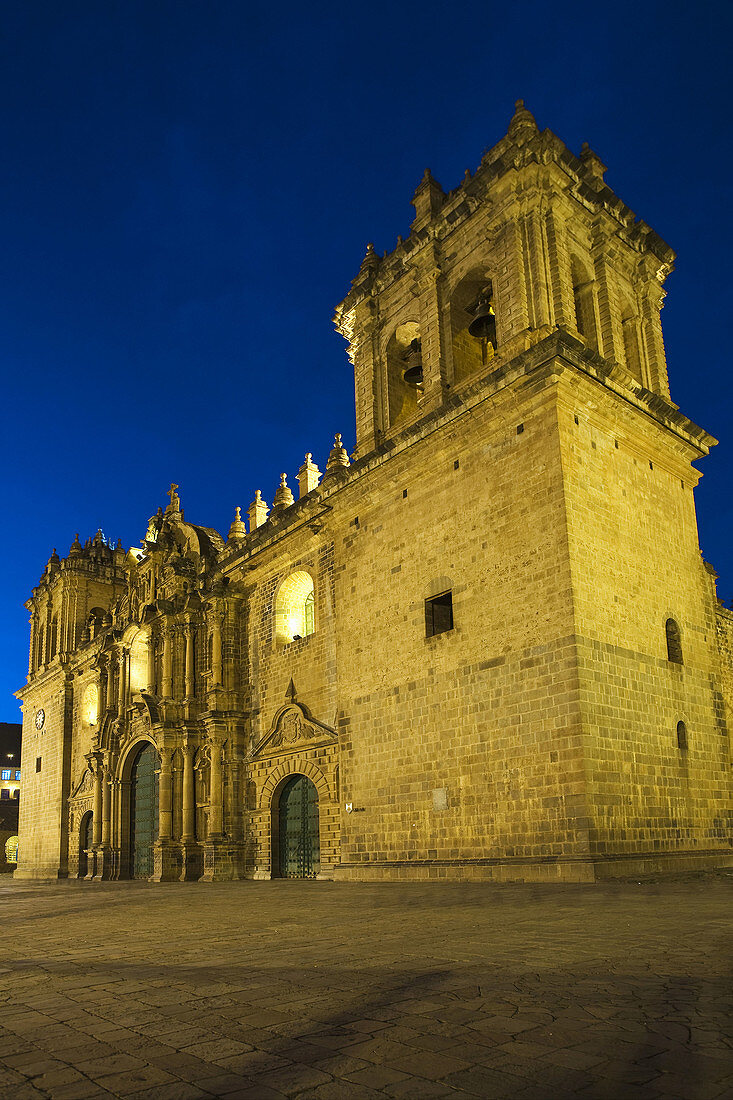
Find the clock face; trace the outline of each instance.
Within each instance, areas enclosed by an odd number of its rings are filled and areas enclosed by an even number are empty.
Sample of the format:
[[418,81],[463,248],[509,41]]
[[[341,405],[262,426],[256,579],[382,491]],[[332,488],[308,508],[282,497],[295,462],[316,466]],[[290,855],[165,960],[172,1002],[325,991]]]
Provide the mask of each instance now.
[[39,709],[36,713],[35,720],[36,729],[40,730],[43,728],[45,720],[45,713],[43,709]]

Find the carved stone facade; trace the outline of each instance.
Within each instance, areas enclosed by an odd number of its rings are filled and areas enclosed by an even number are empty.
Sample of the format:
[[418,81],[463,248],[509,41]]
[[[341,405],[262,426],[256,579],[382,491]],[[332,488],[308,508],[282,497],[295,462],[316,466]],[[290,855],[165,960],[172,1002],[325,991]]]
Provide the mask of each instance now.
[[700,558],[693,497],[697,461],[716,442],[670,402],[660,312],[674,253],[604,184],[604,165],[586,145],[577,158],[519,102],[507,134],[448,195],[427,172],[413,199],[416,215],[408,237],[382,258],[370,247],[336,318],[355,370],[356,448],[351,460],[337,435],[322,475],[309,452],[299,472],[297,502],[283,474],[270,511],[259,490],[248,510],[249,532],[238,508],[227,538],[185,520],[175,485],[150,521],[140,551],[111,546],[100,532],[61,560],[55,550],[32,597],[29,678],[23,691],[24,721],[19,876],[207,880],[299,874],[330,878],[467,877],[574,880],[721,864],[730,845],[729,731],[732,700],[733,618],[717,602],[713,572]]

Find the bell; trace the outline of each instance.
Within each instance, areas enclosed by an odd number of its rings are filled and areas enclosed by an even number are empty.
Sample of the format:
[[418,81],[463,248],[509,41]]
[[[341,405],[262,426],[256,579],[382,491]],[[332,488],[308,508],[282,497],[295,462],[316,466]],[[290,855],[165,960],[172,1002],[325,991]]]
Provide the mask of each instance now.
[[402,375],[405,382],[411,385],[421,385],[423,380],[423,375],[421,349],[421,341],[417,338],[411,342],[406,353],[403,357],[403,362],[408,363],[407,368]]
[[467,329],[469,334],[478,339],[487,340],[495,346],[496,342],[496,320],[490,296],[482,294],[474,311],[474,317]]

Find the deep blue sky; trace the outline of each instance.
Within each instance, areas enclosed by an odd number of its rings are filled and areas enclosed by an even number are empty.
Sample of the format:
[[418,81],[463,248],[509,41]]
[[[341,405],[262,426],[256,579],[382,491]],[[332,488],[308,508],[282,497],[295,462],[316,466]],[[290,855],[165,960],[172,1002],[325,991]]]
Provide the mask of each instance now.
[[413,211],[408,202],[427,165],[447,190],[504,134],[518,96],[576,152],[586,139],[608,165],[607,183],[679,253],[663,316],[673,398],[686,414],[723,440],[706,462],[697,500],[703,553],[720,572],[719,593],[728,603],[733,595],[731,484],[733,477],[730,357],[731,158],[729,49],[733,28],[730,3],[517,3],[464,3],[256,4],[219,0],[4,1],[0,7],[0,167],[3,505],[0,720],[20,720],[11,691],[24,684],[28,649],[27,614],[22,606],[54,546],[65,555],[77,529],[84,538],[98,528],[135,546],[173,478],[189,519],[227,531],[235,504],[247,508],[258,486],[270,504],[282,469],[294,479],[306,449],[323,468],[335,430],[353,447],[352,375],[345,350],[330,321],[371,239],[380,253],[407,234]]

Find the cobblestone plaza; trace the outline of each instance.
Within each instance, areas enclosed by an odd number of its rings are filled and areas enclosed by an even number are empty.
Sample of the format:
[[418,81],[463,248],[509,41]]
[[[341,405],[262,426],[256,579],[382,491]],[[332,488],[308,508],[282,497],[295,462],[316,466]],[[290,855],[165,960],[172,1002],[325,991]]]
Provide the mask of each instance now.
[[725,1011],[730,1005],[730,877],[712,875],[671,880],[560,886],[470,883],[343,884],[299,880],[155,886],[144,882],[98,884],[1,882],[4,947],[0,968],[2,999],[0,1095],[14,1100],[117,1097],[193,1100],[198,1097],[319,1098],[484,1097],[706,1100],[733,1096],[733,1061]]

